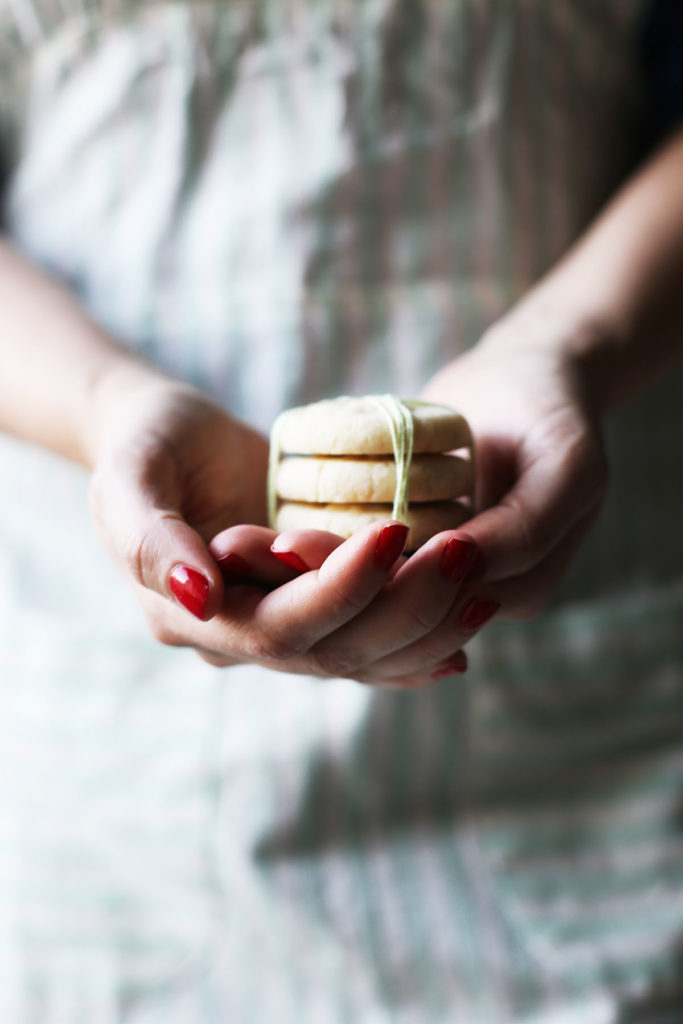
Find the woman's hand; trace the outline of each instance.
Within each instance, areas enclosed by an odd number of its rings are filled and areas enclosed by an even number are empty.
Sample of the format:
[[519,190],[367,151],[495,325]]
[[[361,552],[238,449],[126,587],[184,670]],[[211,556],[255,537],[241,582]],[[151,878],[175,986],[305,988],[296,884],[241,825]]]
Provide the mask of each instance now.
[[683,290],[680,285],[683,264],[683,130],[677,131],[629,179],[570,251],[476,347],[441,371],[426,387],[423,397],[452,404],[469,418],[479,447],[479,514],[466,527],[481,547],[487,563],[485,578],[493,587],[507,615],[528,615],[543,608],[600,508],[607,476],[599,418],[648,385],[683,351]]
[[581,361],[572,354],[590,349],[590,340],[578,338],[554,317],[552,311],[530,301],[515,310],[488,333],[476,347],[438,373],[423,391],[423,398],[450,404],[466,415],[474,432],[477,455],[477,514],[465,527],[482,551],[485,578],[508,617],[526,617],[543,609],[597,514],[606,490],[607,474],[597,399]]
[[95,523],[113,557],[134,586],[153,635],[165,644],[194,647],[204,659],[218,667],[252,661],[280,671],[348,677],[379,685],[416,686],[444,674],[465,670],[466,658],[459,649],[477,627],[479,613],[463,580],[475,562],[476,547],[460,530],[438,535],[408,560],[401,558],[408,528],[394,521],[372,525],[346,541],[330,533],[295,531],[278,535],[264,526],[267,441],[190,388],[154,375],[133,376],[132,387],[124,370],[125,385],[108,380],[96,391],[89,447],[94,459],[91,502]]
[[211,549],[222,564],[231,565],[235,556],[248,562],[249,571],[262,579],[270,574],[269,558],[275,557],[289,569],[290,581],[265,594],[246,577],[226,584],[223,613],[213,620],[217,628],[211,639],[205,632],[204,653],[213,664],[227,665],[226,646],[239,653],[239,660],[255,661],[283,671],[350,678],[370,684],[399,687],[417,687],[442,676],[465,671],[468,662],[461,648],[495,609],[487,587],[478,581],[477,547],[463,531],[447,531],[434,537],[408,559],[400,557],[407,535],[407,527],[394,521],[369,525],[345,541],[333,534],[316,531],[290,531],[277,535],[238,526],[224,531],[211,542]]
[[220,608],[224,594],[221,573],[208,549],[209,538],[231,523],[264,523],[267,443],[264,437],[237,421],[192,388],[153,374],[133,375],[130,383],[125,372],[122,380],[106,378],[94,394],[89,447],[92,452],[91,510],[97,527],[111,555],[135,585],[146,609],[148,591],[176,599],[198,619],[209,620]]

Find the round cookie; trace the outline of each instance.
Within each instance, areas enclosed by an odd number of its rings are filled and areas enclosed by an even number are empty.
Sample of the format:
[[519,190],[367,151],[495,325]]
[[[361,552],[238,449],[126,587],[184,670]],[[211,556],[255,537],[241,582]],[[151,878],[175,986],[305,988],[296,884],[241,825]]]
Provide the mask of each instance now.
[[[291,409],[281,414],[276,424],[277,440],[281,451],[292,454],[353,455],[393,455],[392,435],[386,419],[371,396],[356,397],[342,396]],[[405,400],[404,403],[412,413],[414,434],[413,453],[443,453],[471,445],[472,439],[469,427],[465,419],[448,407]]]
[[[334,504],[320,505],[289,502],[283,502],[278,509],[274,528],[280,532],[290,529],[307,529],[328,531],[343,537],[349,537],[359,529],[371,523],[392,518],[392,504],[365,505],[361,504]],[[409,533],[405,550],[415,550],[434,535],[444,530],[455,529],[464,523],[469,516],[469,510],[454,500],[410,506],[406,517]]]
[[[300,502],[331,503],[392,503],[396,487],[396,465],[392,459],[337,457],[285,456],[279,464],[277,476],[277,492],[280,498]],[[471,462],[453,455],[424,454],[413,456],[408,473],[407,496],[409,501],[427,502],[462,497],[471,491],[473,474]]]

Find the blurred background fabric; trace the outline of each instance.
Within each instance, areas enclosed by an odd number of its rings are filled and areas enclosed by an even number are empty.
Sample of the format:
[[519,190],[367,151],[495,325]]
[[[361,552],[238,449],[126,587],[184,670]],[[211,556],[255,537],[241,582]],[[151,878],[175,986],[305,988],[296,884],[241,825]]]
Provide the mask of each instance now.
[[[217,673],[187,651],[164,649],[148,637],[133,599],[104,554],[87,518],[87,479],[81,470],[9,438],[0,440],[0,1020],[9,1024],[213,1024],[219,1021],[313,1024],[554,1024],[674,1021],[681,1015],[683,710],[682,374],[679,368],[614,420],[608,433],[613,482],[608,506],[550,611],[536,622],[493,626],[473,645],[469,677],[414,694],[374,694],[355,684],[280,676],[250,666]],[[4,220],[17,246],[74,290],[95,318],[121,339],[265,431],[283,407],[338,392],[416,392],[438,367],[471,344],[570,246],[660,133],[681,117],[681,4],[632,0],[232,0],[226,3],[123,0],[7,0],[0,8],[0,117],[6,173]]]

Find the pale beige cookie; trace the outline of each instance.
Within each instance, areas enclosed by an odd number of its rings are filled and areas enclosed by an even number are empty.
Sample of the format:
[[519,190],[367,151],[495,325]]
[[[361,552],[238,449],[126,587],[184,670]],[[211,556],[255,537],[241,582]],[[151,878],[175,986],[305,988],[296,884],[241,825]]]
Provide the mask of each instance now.
[[[392,518],[392,504],[364,505],[320,505],[286,502],[280,505],[276,516],[275,529],[279,532],[290,529],[307,529],[328,531],[347,538],[359,529],[371,523]],[[468,510],[458,502],[449,501],[411,506],[408,511],[407,522],[410,530],[405,550],[414,550],[440,531],[458,528],[469,516]]]
[[[279,497],[293,501],[324,503],[393,502],[396,486],[396,466],[393,458],[377,459],[355,459],[348,457],[301,456],[297,457],[287,456],[280,462],[277,478],[277,493]],[[461,497],[471,492],[473,475],[471,462],[456,456],[430,454],[413,456],[409,470],[407,496],[410,501],[437,501]]]
[[[370,396],[358,397],[343,396],[291,409],[282,414],[277,423],[277,434],[280,452],[294,454],[355,455],[392,455],[393,451],[391,432],[386,416]],[[417,453],[443,453],[471,445],[472,439],[468,424],[462,416],[446,406],[415,403],[406,399],[404,403],[413,415],[414,432],[413,451]]]

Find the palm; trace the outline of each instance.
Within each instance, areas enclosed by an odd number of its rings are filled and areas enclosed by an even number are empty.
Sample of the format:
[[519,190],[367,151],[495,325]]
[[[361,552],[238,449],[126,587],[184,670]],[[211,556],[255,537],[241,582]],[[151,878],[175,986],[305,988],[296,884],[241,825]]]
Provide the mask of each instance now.
[[[116,518],[115,509],[137,494],[144,495],[154,508],[180,513],[187,523],[207,542],[222,529],[237,523],[265,523],[266,510],[267,440],[252,429],[228,416],[223,410],[195,391],[182,385],[171,384],[129,400],[95,476],[95,495],[101,518],[106,521]],[[125,518],[124,507],[119,513]]]
[[426,398],[451,404],[464,414],[472,426],[477,445],[477,503],[479,508],[487,508],[496,503],[541,460],[572,447],[586,437],[587,417],[577,398],[571,379],[559,371],[557,361],[550,353],[547,358],[536,349],[518,350],[503,363],[500,352],[479,346],[447,367],[430,382],[424,393]]
[[176,427],[172,421],[168,433],[172,441],[171,456],[174,460],[181,497],[180,508],[186,520],[206,541],[228,526],[243,523],[266,525],[266,480],[268,447],[266,439],[242,424],[230,419],[221,411],[209,405],[195,409],[185,409]]
[[591,412],[577,369],[562,355],[562,348],[529,337],[528,333],[507,328],[445,367],[427,386],[424,397],[455,406],[468,418],[474,434],[477,456],[477,513],[466,528],[482,549],[487,563],[486,579],[493,584],[507,614],[536,614],[549,598],[593,521],[605,492],[606,469],[600,425]]

